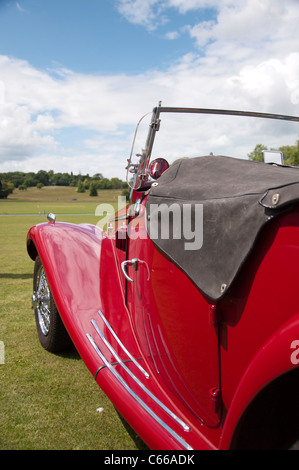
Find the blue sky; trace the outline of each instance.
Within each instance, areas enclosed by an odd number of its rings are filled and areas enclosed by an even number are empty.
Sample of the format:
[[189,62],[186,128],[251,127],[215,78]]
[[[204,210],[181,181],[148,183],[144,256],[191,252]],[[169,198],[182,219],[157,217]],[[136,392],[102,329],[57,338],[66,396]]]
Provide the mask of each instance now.
[[8,55],[27,60],[35,67],[44,69],[59,65],[80,73],[96,73],[103,74],[127,72],[131,74],[157,67],[165,67],[192,49],[192,40],[188,34],[182,34],[180,40],[175,43],[167,38],[167,33],[172,30],[176,31],[187,24],[192,23],[198,19],[208,19],[213,11],[204,9],[194,17],[194,12],[190,12],[180,15],[173,9],[167,10],[167,18],[156,28],[128,21],[118,10],[119,1],[110,0],[20,0],[20,2],[1,0],[3,4],[0,19],[0,38],[1,50]]
[[[299,0],[175,0],[18,0],[0,0],[0,171],[37,171],[41,169],[94,174],[101,171],[106,177],[118,176],[125,179],[125,160],[129,152],[135,124],[143,114],[149,111],[161,100],[168,106],[220,107],[299,115],[299,41],[298,36]],[[239,136],[241,140],[248,131],[251,145],[265,138],[264,145],[293,144],[298,134],[297,129],[275,131],[275,139],[271,141],[266,128],[261,125],[253,136],[244,124]],[[228,126],[217,124],[218,135],[210,135],[210,127],[204,126],[197,142],[199,155],[208,148],[215,153],[222,152],[222,145],[231,143],[227,135]],[[177,130],[165,135],[178,146],[187,147],[183,140],[179,143]],[[186,127],[184,139],[189,138],[190,127]],[[237,150],[246,154],[246,148],[239,145]]]

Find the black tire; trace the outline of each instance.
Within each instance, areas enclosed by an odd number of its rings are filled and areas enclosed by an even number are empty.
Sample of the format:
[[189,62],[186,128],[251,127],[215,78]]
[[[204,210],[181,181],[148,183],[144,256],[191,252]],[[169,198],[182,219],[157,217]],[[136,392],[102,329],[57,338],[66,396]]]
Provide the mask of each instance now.
[[72,342],[67,332],[61,319],[53,298],[46,276],[42,263],[38,255],[35,261],[33,281],[33,302],[35,313],[36,326],[39,340],[43,348],[50,352],[56,353],[68,350],[72,347]]

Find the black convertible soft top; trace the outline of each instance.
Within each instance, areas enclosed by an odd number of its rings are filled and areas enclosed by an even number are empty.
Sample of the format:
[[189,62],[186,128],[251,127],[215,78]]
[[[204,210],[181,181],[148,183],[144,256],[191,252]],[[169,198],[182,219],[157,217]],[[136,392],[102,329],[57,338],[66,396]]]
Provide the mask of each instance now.
[[[170,167],[151,188],[147,202],[147,231],[153,241],[173,262],[179,266],[203,293],[215,300],[220,299],[226,292],[252,249],[258,234],[265,223],[277,215],[292,203],[299,200],[299,168],[280,166],[221,156],[205,156],[189,159],[181,159],[174,163]],[[192,233],[195,238],[192,245]],[[182,217],[178,219],[179,212]]]

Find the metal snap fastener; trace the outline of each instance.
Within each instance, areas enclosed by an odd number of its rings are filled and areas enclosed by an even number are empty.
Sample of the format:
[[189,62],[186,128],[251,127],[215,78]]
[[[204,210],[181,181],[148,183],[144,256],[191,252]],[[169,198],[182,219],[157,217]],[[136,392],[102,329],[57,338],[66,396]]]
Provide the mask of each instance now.
[[273,205],[277,205],[279,201],[280,196],[277,192],[277,194],[274,194],[272,197],[272,203]]

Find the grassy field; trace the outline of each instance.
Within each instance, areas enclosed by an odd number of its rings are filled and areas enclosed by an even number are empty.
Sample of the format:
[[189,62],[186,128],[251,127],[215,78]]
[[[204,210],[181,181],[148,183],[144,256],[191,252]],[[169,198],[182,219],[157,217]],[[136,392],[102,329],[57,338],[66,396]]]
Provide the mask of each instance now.
[[[26,253],[26,233],[32,225],[47,220],[42,211],[72,214],[63,217],[58,215],[58,219],[76,223],[83,222],[96,223],[94,212],[96,206],[103,201],[111,203],[116,201],[118,193],[111,191],[92,199],[86,194],[73,194],[75,188],[44,188],[38,191],[34,188],[21,193],[16,192],[7,200],[0,200],[0,214],[24,214],[11,216],[0,216],[1,257],[0,280],[0,341],[4,342],[5,354],[3,364],[0,364],[0,450],[46,449],[69,450],[76,449],[89,450],[136,450],[145,446],[121,419],[111,403],[97,385],[75,350],[66,354],[54,355],[43,350],[39,343],[35,328],[34,314],[31,305],[33,263]],[[104,408],[102,413],[97,412],[97,408]],[[79,213],[88,215],[74,215]]]
[[104,190],[98,191],[98,197],[93,197],[89,196],[88,192],[82,193],[77,193],[75,187],[60,187],[50,186],[40,189],[34,188],[30,188],[25,191],[20,191],[15,188],[14,193],[5,200],[0,200],[0,214],[40,214],[52,212],[59,214],[72,213],[83,213],[94,214],[96,206],[103,203],[116,204],[120,192],[113,190]]

